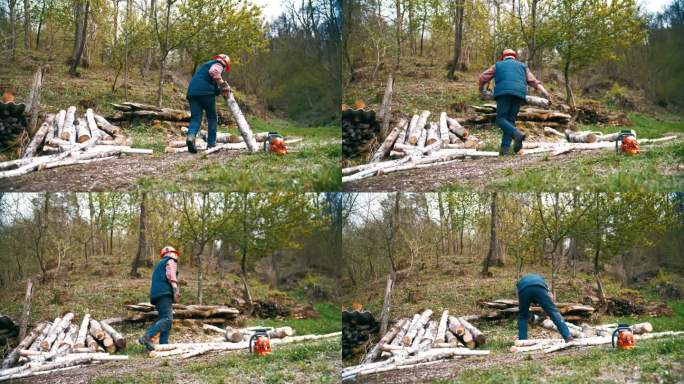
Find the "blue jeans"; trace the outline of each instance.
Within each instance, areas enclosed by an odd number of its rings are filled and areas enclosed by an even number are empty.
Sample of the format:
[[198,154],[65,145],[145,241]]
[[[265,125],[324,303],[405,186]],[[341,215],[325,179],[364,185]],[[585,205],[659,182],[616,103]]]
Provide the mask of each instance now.
[[503,130],[501,145],[502,148],[510,148],[512,140],[519,132],[514,125],[521,105],[523,104],[524,100],[518,97],[510,95],[496,97],[497,108],[497,112],[495,124]]
[[186,96],[190,105],[191,115],[191,119],[188,131],[188,136],[196,136],[200,129],[203,111],[206,111],[208,126],[208,133],[207,144],[212,147],[216,142],[216,135],[218,122],[218,118],[216,108],[216,97],[213,95],[206,95],[202,96]]
[[518,340],[527,340],[527,333],[529,310],[529,306],[533,303],[538,303],[549,316],[560,332],[564,340],[568,339],[570,335],[568,328],[551,298],[546,288],[539,286],[528,286],[518,293],[519,306],[518,323]]
[[146,336],[151,338],[158,333],[160,334],[159,343],[162,344],[168,344],[168,341],[172,324],[172,308],[173,298],[169,295],[164,295],[152,301],[155,306],[159,316],[159,320],[150,327],[146,332]]

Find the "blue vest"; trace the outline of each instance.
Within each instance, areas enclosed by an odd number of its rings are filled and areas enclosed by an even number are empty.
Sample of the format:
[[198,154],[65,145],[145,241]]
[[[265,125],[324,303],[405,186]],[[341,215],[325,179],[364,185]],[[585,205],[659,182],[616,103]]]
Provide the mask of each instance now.
[[[166,295],[173,296],[173,289],[171,285],[166,276],[166,266],[168,262],[175,262],[177,261],[167,256],[157,263],[153,271],[152,276],[152,280],[150,290],[150,299],[151,301],[159,297]],[[178,277],[178,270],[177,273]]]
[[496,71],[495,74],[495,82],[494,97],[496,98],[500,96],[509,95],[524,99],[527,94],[527,77],[526,73],[527,69],[525,64],[513,59],[506,59],[495,64]]
[[201,65],[193,76],[189,84],[187,92],[187,96],[199,96],[216,95],[220,94],[218,86],[209,74],[209,70],[212,65],[220,62],[217,60],[212,60]]
[[529,274],[522,277],[517,283],[516,287],[518,293],[519,293],[526,288],[532,286],[540,286],[548,290],[548,288],[543,277],[537,274]]

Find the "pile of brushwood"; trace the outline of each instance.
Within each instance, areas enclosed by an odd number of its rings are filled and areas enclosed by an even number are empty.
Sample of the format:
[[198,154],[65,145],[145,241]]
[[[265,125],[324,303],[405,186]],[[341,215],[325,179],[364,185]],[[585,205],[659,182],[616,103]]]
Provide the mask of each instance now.
[[115,360],[126,360],[129,356],[123,355],[111,355],[118,351],[124,351],[126,347],[126,339],[106,321],[97,321],[88,314],[84,315],[79,325],[73,324],[74,314],[70,312],[56,318],[51,322],[42,322],[35,326],[28,334],[4,359],[0,368],[0,381],[8,380],[39,375],[48,375],[65,370],[77,368],[89,364]]
[[475,350],[486,343],[486,336],[469,321],[473,316],[462,317],[450,316],[449,311],[445,310],[438,319],[431,320],[433,310],[427,309],[419,313],[415,314],[412,319],[406,318],[399,319],[375,345],[371,347],[359,365],[351,366],[342,370],[342,381],[353,380],[362,376],[380,372],[427,366],[448,359],[456,359],[476,355],[489,355],[489,350]]
[[371,312],[364,310],[344,310],[342,313],[342,355],[343,359],[349,359],[361,352],[365,352],[365,347],[370,339],[380,330],[380,324],[375,318]]
[[[174,322],[184,323],[188,323],[188,320],[194,320],[198,322],[212,324],[223,324],[229,321],[236,319],[240,312],[238,309],[226,306],[212,305],[186,305],[175,303],[172,308]],[[126,304],[125,308],[133,313],[127,316],[111,318],[106,320],[109,324],[155,322],[158,318],[158,313],[155,308],[151,303]]]
[[151,154],[152,150],[147,149],[131,148],[132,142],[118,127],[114,126],[91,109],[87,109],[85,115],[79,119],[76,115],[76,106],[71,106],[66,110],[62,110],[56,114],[48,114],[45,120],[35,133],[23,151],[19,159],[7,161],[0,163],[0,178],[19,176],[38,170],[47,169],[76,164],[83,164],[113,159],[123,154]]

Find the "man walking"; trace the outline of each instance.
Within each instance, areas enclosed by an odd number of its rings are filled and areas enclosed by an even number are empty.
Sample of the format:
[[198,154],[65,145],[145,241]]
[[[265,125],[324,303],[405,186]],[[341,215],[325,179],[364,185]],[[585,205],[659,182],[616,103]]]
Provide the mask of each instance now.
[[511,154],[511,142],[514,141],[513,153],[518,153],[522,148],[526,135],[517,130],[515,123],[520,107],[525,101],[528,85],[542,92],[551,103],[552,97],[534,76],[526,65],[518,61],[517,52],[511,49],[506,49],[501,56],[501,60],[481,74],[478,81],[480,94],[484,93],[484,88],[493,78],[495,82],[494,96],[497,106],[496,125],[500,127],[503,131],[500,154],[505,155]]
[[159,320],[151,326],[143,336],[138,339],[138,342],[152,352],[155,348],[152,342],[152,337],[159,333],[159,344],[168,344],[169,335],[172,324],[172,303],[179,303],[180,297],[178,282],[178,275],[177,262],[180,255],[178,251],[172,247],[166,246],[160,252],[160,260],[155,267],[152,274],[150,293],[150,300],[158,312]]
[[532,303],[538,304],[548,314],[566,342],[572,341],[569,330],[553,301],[553,296],[541,275],[535,274],[528,274],[520,279],[516,285],[519,303],[518,324],[518,340],[527,340],[529,308]]

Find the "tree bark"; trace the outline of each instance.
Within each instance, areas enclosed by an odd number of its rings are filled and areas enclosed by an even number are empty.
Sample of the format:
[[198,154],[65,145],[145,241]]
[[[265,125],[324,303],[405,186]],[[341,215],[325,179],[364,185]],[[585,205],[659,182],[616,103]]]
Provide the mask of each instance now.
[[80,64],[86,41],[90,4],[89,0],[81,1],[75,5],[75,13],[76,25],[74,47],[71,56],[69,74],[73,76],[78,75],[77,68]]
[[456,13],[455,17],[456,21],[454,25],[454,56],[447,75],[448,79],[453,80],[455,77],[455,73],[458,67],[458,64],[460,60],[463,42],[463,32],[464,16],[465,0],[457,0],[455,5],[456,9],[455,8]]
[[391,302],[391,298],[394,281],[392,274],[387,275],[387,281],[382,311],[381,315],[380,328],[380,334],[383,335],[386,333],[389,319],[390,308]]
[[497,212],[496,201],[497,195],[496,191],[491,193],[490,214],[490,241],[489,250],[484,260],[483,264],[483,268],[481,274],[485,276],[490,275],[489,269],[490,265],[492,265],[498,257],[497,240],[496,236],[497,234],[496,225],[497,227]]
[[141,262],[145,257],[147,247],[146,234],[146,202],[147,192],[141,192],[140,211],[139,229],[138,244],[138,249],[135,257],[132,263],[132,267],[130,272],[130,276],[136,278],[140,276],[137,270]]

